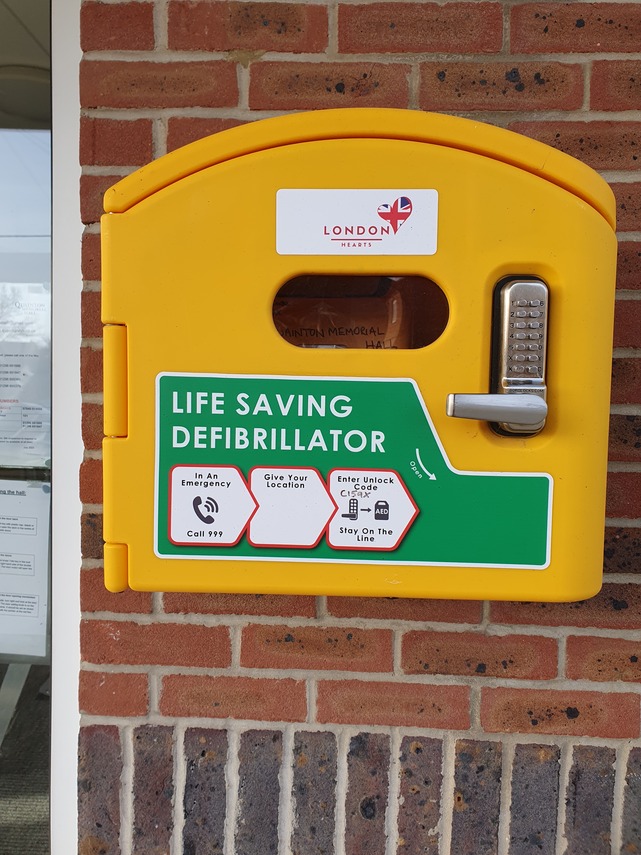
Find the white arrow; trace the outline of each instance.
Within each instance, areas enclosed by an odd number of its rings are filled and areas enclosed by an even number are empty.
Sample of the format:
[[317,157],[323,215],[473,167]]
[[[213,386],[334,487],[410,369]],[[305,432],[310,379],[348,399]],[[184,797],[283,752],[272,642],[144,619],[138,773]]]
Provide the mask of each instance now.
[[430,480],[436,480],[436,475],[428,471],[428,470],[424,465],[421,459],[419,450],[417,447],[415,450],[417,460],[419,464]]

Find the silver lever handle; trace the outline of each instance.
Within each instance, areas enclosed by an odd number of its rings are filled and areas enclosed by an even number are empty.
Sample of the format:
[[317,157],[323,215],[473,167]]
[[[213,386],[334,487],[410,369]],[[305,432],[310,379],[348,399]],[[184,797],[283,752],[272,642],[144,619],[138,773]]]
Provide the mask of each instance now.
[[460,394],[448,394],[446,405],[446,411],[448,416],[502,423],[534,427],[545,421],[548,409],[546,401],[537,394]]

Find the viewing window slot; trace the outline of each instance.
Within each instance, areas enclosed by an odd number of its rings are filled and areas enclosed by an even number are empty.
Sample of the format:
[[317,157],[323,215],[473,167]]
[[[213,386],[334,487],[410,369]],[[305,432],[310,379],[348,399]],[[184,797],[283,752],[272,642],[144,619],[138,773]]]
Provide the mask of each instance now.
[[291,279],[280,288],[274,300],[272,311],[275,327],[282,338],[296,347],[326,349],[418,349],[433,343],[446,328],[449,312],[447,298],[439,286],[429,279],[419,276],[302,275]]

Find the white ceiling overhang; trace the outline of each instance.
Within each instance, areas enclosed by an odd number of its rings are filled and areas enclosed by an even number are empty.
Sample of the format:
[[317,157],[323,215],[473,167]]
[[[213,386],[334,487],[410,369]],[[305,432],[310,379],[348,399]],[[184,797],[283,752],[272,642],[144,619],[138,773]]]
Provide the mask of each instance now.
[[49,128],[51,120],[50,71],[50,0],[0,0],[0,127],[11,128]]

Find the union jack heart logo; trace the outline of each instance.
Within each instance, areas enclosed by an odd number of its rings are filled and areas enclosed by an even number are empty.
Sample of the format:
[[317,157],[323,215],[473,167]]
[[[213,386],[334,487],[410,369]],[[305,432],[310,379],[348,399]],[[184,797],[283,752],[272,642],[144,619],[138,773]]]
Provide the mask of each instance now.
[[395,235],[401,225],[408,219],[412,212],[412,203],[409,197],[401,196],[395,200],[393,204],[383,204],[378,207],[377,211],[379,216],[391,225]]

